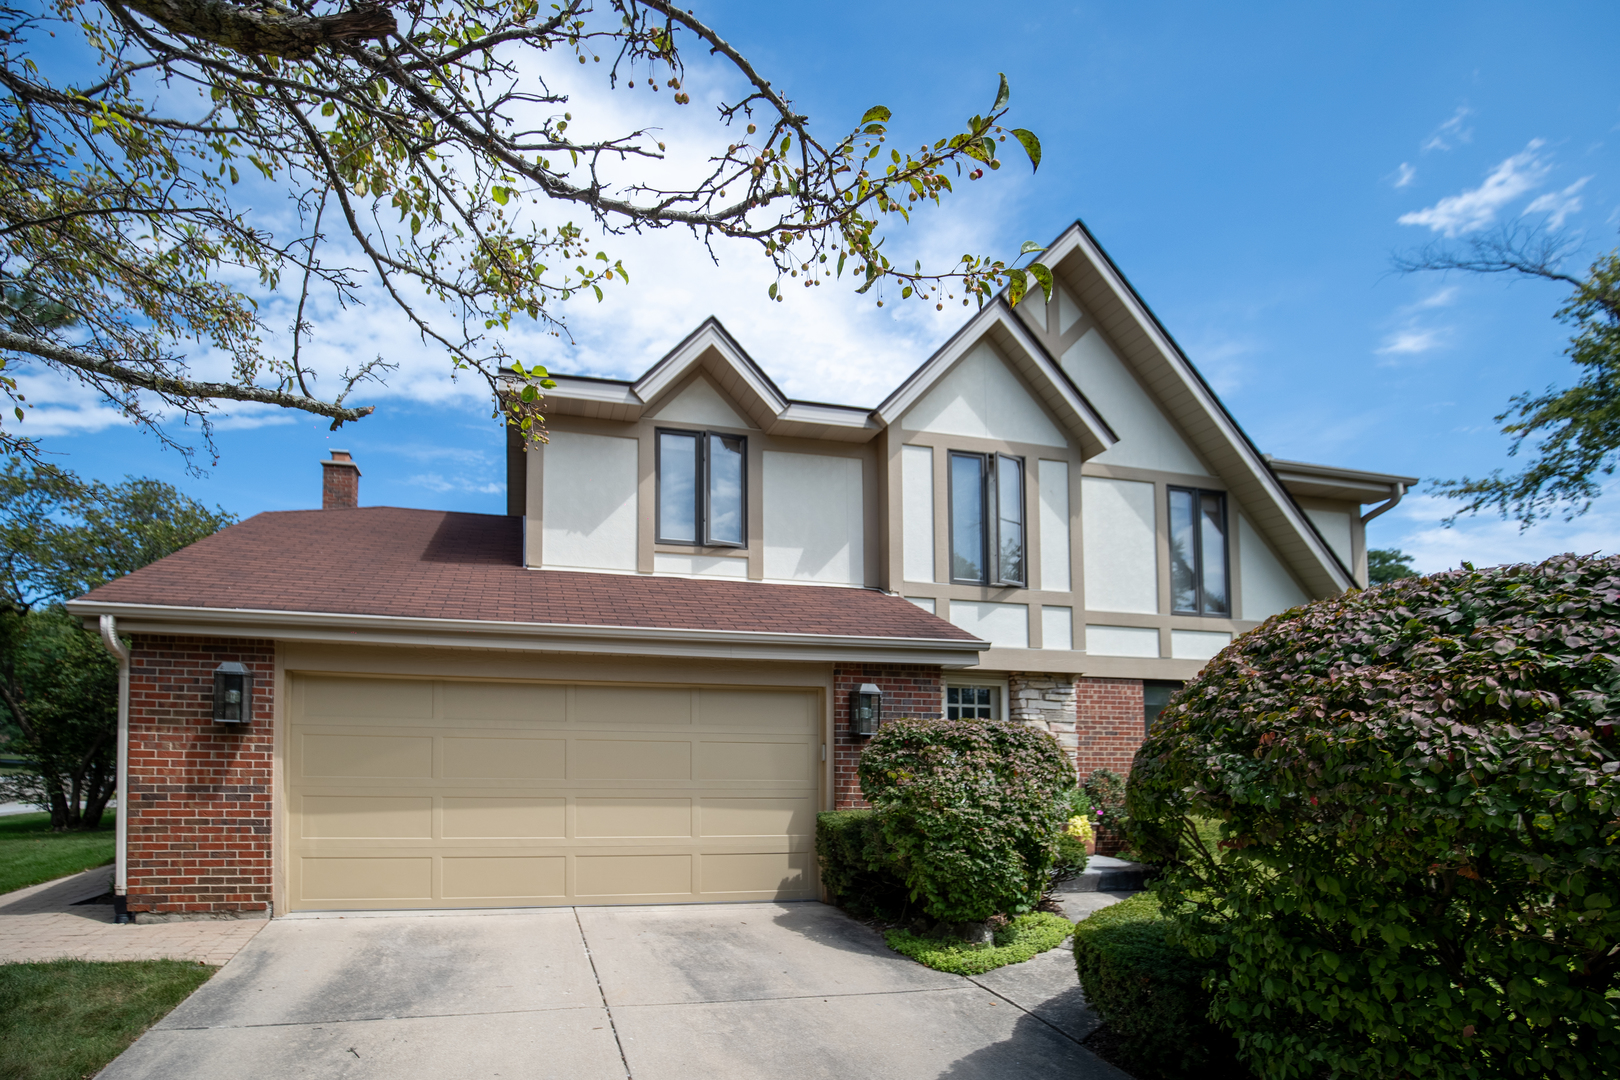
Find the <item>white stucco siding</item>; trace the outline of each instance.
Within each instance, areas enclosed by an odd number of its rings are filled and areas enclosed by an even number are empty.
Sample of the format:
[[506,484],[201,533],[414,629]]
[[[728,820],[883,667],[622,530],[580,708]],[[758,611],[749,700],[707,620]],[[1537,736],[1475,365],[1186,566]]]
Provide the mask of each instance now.
[[770,451],[763,454],[763,569],[766,579],[859,585],[865,585],[864,511],[861,461],[857,458]]
[[931,582],[935,580],[935,537],[933,451],[931,447],[903,446],[901,455],[903,578],[908,581]]
[[706,378],[698,377],[655,413],[651,414],[651,418],[661,422],[704,427],[743,428],[753,427],[722,395]]
[[1350,516],[1347,512],[1318,509],[1306,509],[1305,513],[1321,535],[1346,568],[1354,569],[1355,565],[1352,553],[1352,529]]
[[1309,598],[1294,580],[1247,519],[1238,515],[1238,535],[1240,554],[1241,589],[1239,618],[1258,621],[1306,602]]
[[654,558],[654,572],[658,574],[743,578],[747,577],[747,558],[716,556],[702,556],[672,553],[655,553]]
[[902,417],[901,426],[907,430],[1061,447],[1066,446],[1068,440],[1015,373],[984,343],[975,346]]
[[1118,465],[1205,476],[1210,472],[1096,329],[1090,329],[1068,349],[1058,362],[1119,437],[1117,445],[1091,460],[1103,464]]
[[1157,540],[1155,526],[1155,489],[1152,483],[1096,477],[1082,477],[1082,520],[1085,596],[1087,610],[1156,614],[1158,610]]
[[1232,636],[1229,632],[1184,630],[1172,630],[1172,658],[1201,661],[1210,659],[1231,642]]
[[1038,464],[1040,541],[1039,550],[1039,588],[1049,591],[1068,591],[1071,587],[1071,545],[1069,511],[1069,467],[1067,462],[1042,459]]
[[949,621],[964,630],[991,643],[992,647],[1024,649],[1029,647],[1028,605],[951,600],[949,607]]
[[1131,627],[1087,624],[1085,642],[1087,655],[1155,658],[1160,656],[1159,630],[1149,627]]
[[1048,650],[1073,650],[1073,608],[1065,606],[1043,606],[1041,610],[1042,632],[1042,648]]
[[634,571],[637,565],[637,482],[639,442],[635,439],[568,432],[553,432],[543,450],[542,559],[545,566]]

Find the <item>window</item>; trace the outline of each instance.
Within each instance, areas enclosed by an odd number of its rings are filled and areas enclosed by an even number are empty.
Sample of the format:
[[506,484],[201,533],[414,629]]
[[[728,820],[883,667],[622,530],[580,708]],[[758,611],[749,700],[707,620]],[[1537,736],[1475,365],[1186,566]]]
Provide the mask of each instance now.
[[659,430],[657,434],[657,538],[660,542],[745,547],[745,438],[715,433]]
[[955,582],[1025,586],[1025,509],[1022,459],[1004,455],[953,452],[949,453],[951,577]]
[[1231,610],[1228,593],[1227,518],[1225,493],[1179,488],[1169,488],[1169,505],[1172,611],[1177,614],[1228,616]]
[[1143,686],[1144,718],[1144,732],[1151,735],[1153,725],[1173,694],[1184,685],[1180,682],[1145,680]]
[[999,686],[947,686],[946,691],[946,718],[951,720],[964,719],[975,719],[992,720],[997,719],[997,706],[1000,694]]

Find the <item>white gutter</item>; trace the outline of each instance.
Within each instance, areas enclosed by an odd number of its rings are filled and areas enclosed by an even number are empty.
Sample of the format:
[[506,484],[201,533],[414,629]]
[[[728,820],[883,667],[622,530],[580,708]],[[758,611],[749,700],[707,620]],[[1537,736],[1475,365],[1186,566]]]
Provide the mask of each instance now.
[[1392,497],[1365,514],[1361,516],[1361,521],[1364,525],[1382,514],[1395,507],[1402,499],[1406,491],[1406,484],[1397,482],[1392,485]]
[[118,801],[115,817],[115,853],[114,894],[118,897],[125,896],[127,883],[127,860],[128,814],[131,802],[128,790],[129,742],[130,652],[118,635],[115,615],[102,614],[99,620],[100,636],[104,645],[118,662],[117,754],[115,786]]

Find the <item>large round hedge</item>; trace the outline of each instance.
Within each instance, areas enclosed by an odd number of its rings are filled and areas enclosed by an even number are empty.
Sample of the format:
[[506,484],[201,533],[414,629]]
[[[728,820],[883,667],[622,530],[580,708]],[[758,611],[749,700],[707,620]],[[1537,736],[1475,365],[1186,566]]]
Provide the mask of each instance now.
[[[1620,559],[1562,556],[1542,564],[1458,571],[1400,582],[1291,610],[1236,640],[1170,703],[1137,756],[1126,799],[1135,843],[1166,866],[1156,888],[1197,946],[1220,961],[1215,1010],[1260,1075],[1620,1077],[1620,780],[1615,723],[1620,702]],[[1192,825],[1199,818],[1220,820],[1220,846],[1206,851]]]

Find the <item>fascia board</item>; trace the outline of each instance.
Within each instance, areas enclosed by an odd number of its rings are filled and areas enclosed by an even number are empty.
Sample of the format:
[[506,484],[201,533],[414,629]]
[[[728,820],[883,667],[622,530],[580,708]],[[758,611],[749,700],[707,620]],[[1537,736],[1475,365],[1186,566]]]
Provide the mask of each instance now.
[[[757,404],[763,414],[753,418],[762,425],[778,418],[788,404],[770,381],[719,326],[710,320],[631,386],[633,390],[643,403],[650,403],[699,364],[703,355],[712,349],[732,368],[757,399]],[[739,402],[747,407],[756,403]]]
[[1319,479],[1384,487],[1400,484],[1410,487],[1420,482],[1420,478],[1316,464],[1276,458],[1268,455],[1264,458],[1276,473],[1283,477],[1298,476],[1302,478]]
[[1182,395],[1195,404],[1203,421],[1217,430],[1244,475],[1238,479],[1248,481],[1243,486],[1261,497],[1296,535],[1296,551],[1301,546],[1315,564],[1307,582],[1319,591],[1336,594],[1354,587],[1354,580],[1246,436],[1158,321],[1078,221],[1061,235],[1043,256],[1054,269],[1069,255],[1078,250],[1106,288],[1111,299],[1128,314],[1165,363]]
[[89,620],[113,614],[122,632],[204,636],[229,636],[318,642],[554,651],[597,654],[823,661],[843,661],[879,653],[883,662],[914,663],[959,667],[977,663],[979,653],[990,647],[986,641],[972,640],[769,633],[416,618],[254,609],[223,609],[116,603],[76,600],[66,605],[72,615]]

